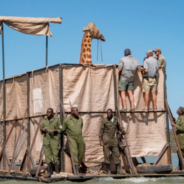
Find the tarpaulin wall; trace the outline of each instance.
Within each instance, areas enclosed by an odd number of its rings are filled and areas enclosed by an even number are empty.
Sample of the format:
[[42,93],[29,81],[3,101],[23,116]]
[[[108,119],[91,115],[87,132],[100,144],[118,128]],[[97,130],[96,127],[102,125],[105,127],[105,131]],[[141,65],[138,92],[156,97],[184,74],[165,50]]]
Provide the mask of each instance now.
[[[33,139],[39,122],[39,115],[46,113],[47,108],[51,107],[55,110],[57,109],[60,98],[60,96],[63,96],[64,107],[66,112],[70,112],[70,103],[77,105],[83,119],[84,123],[83,130],[83,134],[85,142],[85,163],[99,163],[103,162],[103,152],[102,148],[99,144],[99,131],[101,120],[107,114],[103,113],[109,108],[112,108],[115,112],[115,95],[114,80],[113,65],[107,65],[84,66],[74,65],[62,65],[62,76],[59,72],[59,66],[49,67],[45,69],[29,72],[29,99],[30,131],[30,143]],[[149,156],[158,156],[162,149],[166,143],[165,126],[165,112],[158,112],[156,113],[150,112],[148,113],[132,113],[122,114],[122,122],[125,127],[132,157]],[[16,114],[19,118],[23,117],[27,104],[27,86],[26,73],[24,75],[9,79],[6,80],[6,120],[12,120]],[[142,90],[142,76],[140,72],[137,72],[134,79],[134,93],[137,110],[141,110],[144,106],[144,102]],[[157,90],[157,109],[164,109],[164,79],[162,70],[160,68]],[[21,121],[19,120],[12,134],[7,146],[8,156],[11,158]],[[39,131],[33,151],[33,157],[38,161],[43,138]],[[2,89],[2,83],[0,83],[0,109],[2,112],[2,98],[3,94]],[[6,121],[7,135],[13,122]],[[25,143],[23,150],[17,160],[21,160],[26,149],[27,145]],[[121,101],[117,92],[119,107],[121,109]],[[116,81],[118,85],[118,69],[116,69]],[[62,95],[60,93],[60,81],[62,81]],[[69,161],[65,158],[65,165]],[[129,108],[129,101],[127,97],[127,103]],[[152,108],[152,103],[150,103],[150,108]],[[25,124],[27,120],[23,123]]]

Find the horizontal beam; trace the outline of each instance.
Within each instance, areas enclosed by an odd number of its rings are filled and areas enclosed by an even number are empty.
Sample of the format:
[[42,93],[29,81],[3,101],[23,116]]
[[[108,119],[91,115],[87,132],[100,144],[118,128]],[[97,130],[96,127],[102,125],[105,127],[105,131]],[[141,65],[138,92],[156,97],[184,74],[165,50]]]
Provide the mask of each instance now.
[[[129,111],[125,112],[121,112],[120,110],[120,113],[151,113],[149,112],[153,113],[154,112],[154,113],[159,112],[165,113],[167,111],[163,110],[159,110],[157,111],[149,111],[147,112],[143,111],[139,111],[131,112]],[[78,113],[81,114],[94,114],[92,113],[97,114],[107,113],[107,111],[82,111]],[[43,114],[41,115],[29,116],[29,118],[37,118],[41,116],[45,116],[48,114]],[[13,121],[15,119],[11,119],[9,120],[5,120],[5,122]],[[66,114],[71,114],[71,112],[69,111],[65,111]],[[17,121],[22,120],[24,119],[22,118],[17,118]],[[56,113],[59,114],[60,114],[60,112]],[[1,124],[3,121],[0,121]],[[112,112],[115,113],[115,111]],[[27,117],[24,118],[27,119]]]

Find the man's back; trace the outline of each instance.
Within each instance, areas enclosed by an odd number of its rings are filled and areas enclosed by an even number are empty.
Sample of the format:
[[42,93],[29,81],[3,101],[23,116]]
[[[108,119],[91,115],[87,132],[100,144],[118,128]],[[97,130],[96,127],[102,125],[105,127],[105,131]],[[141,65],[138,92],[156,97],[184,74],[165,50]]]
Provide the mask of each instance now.
[[152,78],[156,78],[157,76],[157,72],[159,68],[158,62],[155,58],[151,57],[150,57],[144,61],[144,68],[147,69],[148,69],[148,73],[144,74],[144,77]]
[[138,60],[130,55],[124,57],[120,60],[119,65],[119,69],[121,69],[122,70],[121,75],[122,80],[125,81],[129,82],[133,82],[134,78],[134,76],[135,72],[139,65],[140,65]]
[[160,55],[158,59],[159,66],[163,66],[165,69],[166,65],[166,60],[164,56]]

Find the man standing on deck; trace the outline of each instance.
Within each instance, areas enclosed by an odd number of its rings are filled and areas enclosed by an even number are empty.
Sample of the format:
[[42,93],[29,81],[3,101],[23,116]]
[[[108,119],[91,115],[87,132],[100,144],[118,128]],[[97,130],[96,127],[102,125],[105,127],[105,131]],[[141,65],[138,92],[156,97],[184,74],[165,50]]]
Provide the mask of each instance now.
[[142,69],[144,72],[143,79],[144,77],[143,86],[143,92],[145,93],[144,97],[145,101],[145,104],[144,111],[146,111],[147,113],[148,109],[149,95],[150,91],[151,91],[153,103],[153,108],[156,112],[157,108],[156,102],[157,100],[156,96],[157,80],[157,73],[159,69],[158,62],[153,56],[153,54],[152,50],[148,50],[147,53],[147,58],[144,62],[144,68]]
[[43,146],[45,155],[45,159],[48,166],[47,169],[47,174],[43,176],[46,178],[47,178],[51,177],[52,173],[52,156],[55,166],[56,177],[60,172],[59,171],[59,159],[58,155],[59,151],[59,140],[58,135],[61,131],[61,123],[58,118],[54,117],[54,113],[52,108],[49,108],[47,111],[47,117],[43,120],[41,125],[40,128],[41,134],[45,135],[44,136],[43,141]]
[[[176,132],[179,144],[180,145],[183,158],[184,158],[184,107],[180,107],[177,111],[178,116],[179,116],[176,122],[176,123],[175,125],[172,121],[171,126],[175,126],[176,128]],[[179,162],[179,169],[182,170],[182,163],[178,154]]]
[[74,160],[75,168],[77,175],[79,174],[79,165],[83,164],[82,163],[84,152],[84,140],[82,135],[83,121],[81,117],[79,117],[78,112],[78,108],[76,107],[72,107],[71,111],[71,115],[64,120],[62,130],[61,129],[62,133],[63,133],[67,131],[69,135],[69,143],[71,148],[72,154]]
[[134,75],[136,71],[139,67],[140,70],[140,65],[138,60],[131,56],[131,52],[130,49],[125,49],[124,54],[125,57],[122,58],[119,63],[119,75],[121,75],[120,78],[119,85],[119,89],[121,96],[123,107],[124,108],[120,111],[126,112],[127,111],[126,100],[126,92],[127,90],[130,99],[131,105],[131,110],[129,110],[133,112],[135,111],[134,100],[133,89],[134,91]]
[[117,174],[126,174],[121,171],[120,162],[120,155],[119,151],[118,144],[117,130],[121,131],[122,134],[125,134],[125,132],[121,126],[119,124],[117,118],[113,116],[113,114],[112,109],[108,109],[107,112],[107,117],[103,119],[102,119],[100,131],[99,133],[100,145],[103,146],[104,158],[104,163],[106,164],[107,168],[107,173],[110,174],[111,174],[110,167],[110,151],[111,151],[114,162],[116,165]]

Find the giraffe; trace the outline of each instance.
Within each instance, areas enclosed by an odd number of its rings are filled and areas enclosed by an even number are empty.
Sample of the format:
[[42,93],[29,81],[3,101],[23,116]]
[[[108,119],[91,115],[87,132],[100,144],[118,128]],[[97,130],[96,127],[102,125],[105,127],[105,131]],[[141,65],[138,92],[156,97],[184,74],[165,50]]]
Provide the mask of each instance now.
[[91,45],[92,39],[99,39],[103,41],[105,41],[105,40],[104,36],[100,33],[99,29],[97,28],[93,22],[91,23],[90,23],[85,27],[84,28],[83,27],[84,35],[82,39],[81,47],[80,58],[79,63],[82,64],[90,64],[92,63],[91,50]]

